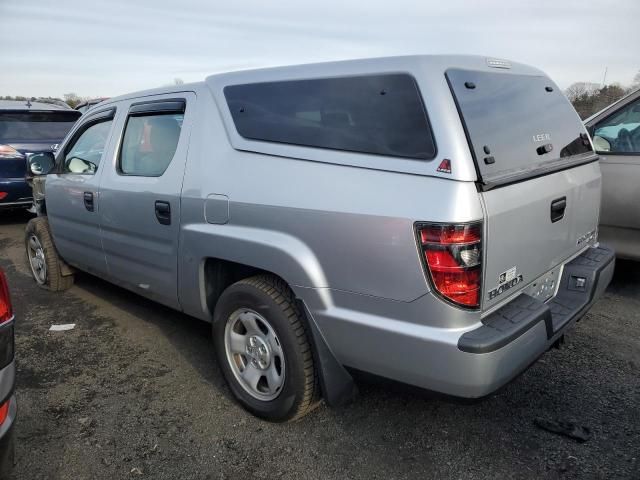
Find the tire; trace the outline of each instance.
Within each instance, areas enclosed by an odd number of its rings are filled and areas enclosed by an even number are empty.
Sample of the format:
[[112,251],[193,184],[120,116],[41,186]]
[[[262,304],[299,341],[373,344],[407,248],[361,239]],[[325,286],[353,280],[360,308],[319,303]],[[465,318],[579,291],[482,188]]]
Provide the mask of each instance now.
[[[40,287],[53,291],[62,291],[68,289],[73,285],[74,277],[72,273],[63,275],[63,271],[69,269],[60,257],[53,243],[47,217],[37,217],[30,220],[27,224],[25,231],[25,244],[27,259],[32,275]],[[37,264],[44,267],[44,274],[41,274],[43,270],[36,267]],[[42,254],[36,254],[39,249]]]
[[[271,275],[259,275],[234,283],[222,293],[216,305],[213,323],[213,339],[219,366],[234,396],[245,409],[263,419],[275,422],[294,421],[304,416],[319,404],[320,388],[311,345],[302,314],[296,304],[293,293],[283,281]],[[262,375],[254,389],[244,376],[253,378],[252,371]],[[231,342],[233,335],[244,343]],[[247,323],[256,325],[247,329]],[[252,347],[252,337],[257,343]],[[264,357],[259,356],[264,351]]]

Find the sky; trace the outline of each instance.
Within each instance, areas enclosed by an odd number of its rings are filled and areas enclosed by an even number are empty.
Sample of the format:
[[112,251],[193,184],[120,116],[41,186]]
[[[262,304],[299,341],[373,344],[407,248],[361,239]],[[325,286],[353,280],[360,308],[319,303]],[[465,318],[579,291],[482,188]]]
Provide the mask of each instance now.
[[538,0],[437,0],[315,0],[240,0],[225,2],[217,0],[0,0],[0,95],[57,96],[72,92],[84,97],[112,96],[173,83],[176,77],[186,82],[202,80],[211,73],[258,67],[366,57],[413,54],[475,54],[509,59],[541,68],[564,89],[575,81],[602,83],[606,67],[606,83],[629,85],[640,68],[640,0],[556,1]]

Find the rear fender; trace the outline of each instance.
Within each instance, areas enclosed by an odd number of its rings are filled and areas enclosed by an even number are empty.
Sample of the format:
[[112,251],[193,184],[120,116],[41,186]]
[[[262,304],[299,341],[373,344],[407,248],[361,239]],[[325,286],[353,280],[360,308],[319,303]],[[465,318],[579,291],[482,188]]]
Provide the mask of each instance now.
[[[298,300],[299,306],[304,315],[310,337],[314,345],[314,359],[317,365],[324,399],[331,406],[345,405],[358,393],[351,376],[335,357],[309,310],[307,304],[327,306],[330,302],[327,280],[318,260],[308,246],[295,237],[279,232],[242,226],[199,224],[183,227],[183,260],[181,266],[180,299],[185,312],[192,314],[198,304],[198,317],[211,321],[212,316],[207,303],[205,288],[204,267],[207,258],[214,258],[253,267],[279,276],[292,288]],[[200,278],[199,285],[195,289],[191,283],[192,278]],[[199,299],[194,298],[194,292],[198,292]]]
[[285,233],[243,226],[206,224],[184,225],[181,235],[180,278],[179,287],[180,301],[185,313],[210,321],[212,313],[208,309],[204,291],[205,279],[204,265],[208,258],[215,258],[253,267],[280,276],[298,294],[299,289],[305,289],[305,295],[310,294],[319,297],[313,299],[315,303],[323,300],[321,293],[314,293],[314,289],[328,287],[328,282],[319,261],[309,247],[299,239]]

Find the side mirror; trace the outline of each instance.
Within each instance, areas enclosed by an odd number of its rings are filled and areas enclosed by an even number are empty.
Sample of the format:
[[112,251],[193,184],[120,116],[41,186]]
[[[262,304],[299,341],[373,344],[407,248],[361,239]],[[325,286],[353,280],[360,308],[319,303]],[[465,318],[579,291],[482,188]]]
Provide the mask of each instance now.
[[28,156],[28,165],[30,173],[34,175],[46,175],[52,171],[55,165],[55,158],[53,153],[49,152],[44,152],[42,153],[38,153],[32,154]]
[[593,140],[593,144],[597,152],[609,152],[611,148],[610,142],[601,136],[595,135],[592,140]]

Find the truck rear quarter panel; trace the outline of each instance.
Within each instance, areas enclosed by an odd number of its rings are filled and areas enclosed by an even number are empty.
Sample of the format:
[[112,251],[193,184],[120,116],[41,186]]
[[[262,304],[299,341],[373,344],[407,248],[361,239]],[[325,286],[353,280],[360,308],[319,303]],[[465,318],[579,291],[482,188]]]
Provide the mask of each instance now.
[[[181,202],[180,277],[180,300],[185,311],[201,318],[210,317],[203,295],[203,263],[208,258],[217,258],[250,265],[278,274],[295,289],[330,289],[409,303],[430,291],[415,242],[414,222],[427,220],[437,222],[466,222],[483,218],[479,197],[473,182],[448,180],[433,177],[355,167],[241,151],[233,148],[217,105],[211,96],[198,95],[198,101],[205,102],[192,134]],[[209,223],[205,220],[205,202],[209,195],[227,196],[229,203],[227,224]],[[328,159],[337,152],[322,150]],[[389,158],[388,163],[392,166],[396,159]],[[368,155],[351,154],[360,158]]]

